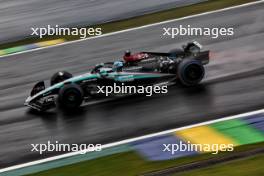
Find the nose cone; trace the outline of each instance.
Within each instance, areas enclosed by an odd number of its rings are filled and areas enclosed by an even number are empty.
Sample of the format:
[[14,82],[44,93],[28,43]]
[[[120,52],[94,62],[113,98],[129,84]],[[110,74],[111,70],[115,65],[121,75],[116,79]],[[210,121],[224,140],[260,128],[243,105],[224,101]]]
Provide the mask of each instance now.
[[30,96],[25,100],[25,104],[28,104],[31,100],[31,96]]

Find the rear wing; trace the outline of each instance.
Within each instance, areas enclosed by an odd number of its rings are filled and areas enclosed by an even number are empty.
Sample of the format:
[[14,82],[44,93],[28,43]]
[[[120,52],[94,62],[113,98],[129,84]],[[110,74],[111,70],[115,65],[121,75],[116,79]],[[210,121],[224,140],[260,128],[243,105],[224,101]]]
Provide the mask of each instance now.
[[[204,51],[201,51],[197,53],[189,55],[191,54],[187,53],[183,53],[179,55],[183,57],[184,58],[191,58],[196,59],[201,61],[203,65],[204,65],[209,63],[210,55],[210,51],[208,50]],[[158,56],[171,57],[175,57],[175,54],[173,53],[167,53],[151,52],[143,52],[141,53],[148,54],[154,56]]]
[[188,45],[184,45],[183,44],[182,49],[178,49],[172,50],[172,51],[168,53],[154,52],[140,52],[146,54],[147,54],[151,56],[155,56],[172,57],[191,58],[198,60],[200,60],[203,65],[208,64],[209,62],[210,56],[210,52],[209,50],[203,51],[200,50],[204,47],[197,41],[193,41],[188,43],[186,44]]
[[206,51],[202,51],[198,53],[195,55],[194,54],[194,59],[199,60],[200,60],[203,65],[205,65],[209,63],[210,55],[210,51],[208,50]]

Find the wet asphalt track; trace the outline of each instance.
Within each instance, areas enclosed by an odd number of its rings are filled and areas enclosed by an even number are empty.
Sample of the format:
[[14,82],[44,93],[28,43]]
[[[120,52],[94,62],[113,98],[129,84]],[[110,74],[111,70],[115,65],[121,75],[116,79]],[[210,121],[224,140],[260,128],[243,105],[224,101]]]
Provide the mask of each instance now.
[[31,33],[31,27],[47,27],[47,25],[55,26],[57,24],[60,26],[68,26],[73,27],[91,24],[96,24],[110,21],[123,19],[136,16],[167,9],[177,7],[193,4],[198,2],[207,1],[205,0],[153,0],[149,1],[137,0],[64,0],[52,0],[47,1],[43,0],[0,0],[0,43],[10,42],[10,40],[15,40],[29,36]]
[[[30,143],[47,143],[47,140],[57,140],[61,143],[105,143],[127,138],[191,124],[221,117],[263,108],[264,104],[264,11],[264,3],[261,4],[184,20],[110,36],[32,52],[4,58],[0,58],[0,166],[2,167],[35,159],[47,157],[48,155],[41,156],[31,152]],[[180,24],[209,27],[235,27],[235,33],[233,37],[222,37],[218,39],[212,39],[208,37],[195,37],[207,49],[212,50],[212,61],[206,68],[207,73],[205,81],[198,88],[184,88],[177,86],[171,87],[168,94],[149,97],[131,97],[110,102],[91,105],[84,107],[82,111],[73,114],[69,114],[58,111],[54,111],[40,115],[31,113],[22,104],[35,82],[43,79],[47,81],[56,70],[67,70],[75,74],[86,72],[90,67],[96,63],[120,58],[126,48],[130,48],[134,51],[146,50],[157,51],[166,51],[179,46],[190,40],[194,39],[194,37],[180,37],[176,39],[170,39],[166,37],[161,37],[163,26],[175,26]]]

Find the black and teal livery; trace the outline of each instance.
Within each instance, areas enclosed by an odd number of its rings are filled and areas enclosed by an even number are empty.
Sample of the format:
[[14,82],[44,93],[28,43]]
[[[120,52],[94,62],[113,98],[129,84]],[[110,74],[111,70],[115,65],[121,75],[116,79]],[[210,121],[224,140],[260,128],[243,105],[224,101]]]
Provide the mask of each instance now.
[[200,83],[200,81],[204,78],[205,72],[204,65],[209,64],[209,51],[200,51],[201,46],[197,41],[189,43],[181,49],[175,49],[168,53],[142,52],[146,58],[138,60],[134,62],[123,62],[123,67],[115,70],[113,62],[96,65],[93,70],[87,73],[74,77],[69,73],[64,71],[55,73],[52,77],[50,83],[50,87],[46,88],[43,80],[39,82],[33,87],[30,95],[26,100],[24,104],[38,111],[44,111],[57,106],[58,105],[65,109],[75,109],[96,96],[102,98],[102,94],[98,96],[98,87],[103,86],[123,85],[128,86],[149,86],[169,84],[172,82],[178,82],[186,86],[194,86]]
[[[171,74],[164,74],[145,72],[147,73],[133,72],[121,72],[113,71],[110,69],[101,68],[107,71],[102,73],[101,72],[95,73],[88,73],[70,78],[63,81],[55,84],[45,89],[44,81],[38,82],[34,87],[32,91],[30,96],[25,100],[25,105],[37,110],[42,111],[55,107],[58,102],[63,106],[69,109],[78,106],[82,104],[82,102],[87,101],[97,95],[93,95],[97,93],[97,86],[110,86],[114,84],[133,85],[140,85],[144,86],[158,84],[162,82],[175,79],[175,75]],[[68,101],[65,98],[66,95],[74,99],[80,99],[76,105],[75,103],[70,106],[69,104],[66,105],[62,104]],[[61,71],[62,75],[66,72],[62,72]],[[60,100],[62,101],[57,101],[57,99]],[[64,90],[66,86],[66,91]]]

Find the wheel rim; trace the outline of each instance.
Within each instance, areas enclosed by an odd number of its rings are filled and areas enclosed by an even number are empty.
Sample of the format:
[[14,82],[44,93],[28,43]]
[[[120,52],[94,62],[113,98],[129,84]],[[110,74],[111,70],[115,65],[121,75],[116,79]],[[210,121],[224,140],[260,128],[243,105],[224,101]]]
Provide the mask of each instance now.
[[76,99],[75,95],[71,94],[69,96],[68,94],[67,100],[71,102],[74,102]]
[[185,71],[185,75],[186,79],[192,82],[197,81],[199,81],[203,76],[204,71],[203,70],[200,66],[201,65],[194,64],[192,64],[188,66]]
[[73,105],[77,105],[79,100],[78,95],[79,97],[78,92],[71,90],[72,91],[68,91],[65,95],[65,99],[63,100],[67,102],[67,104]]

